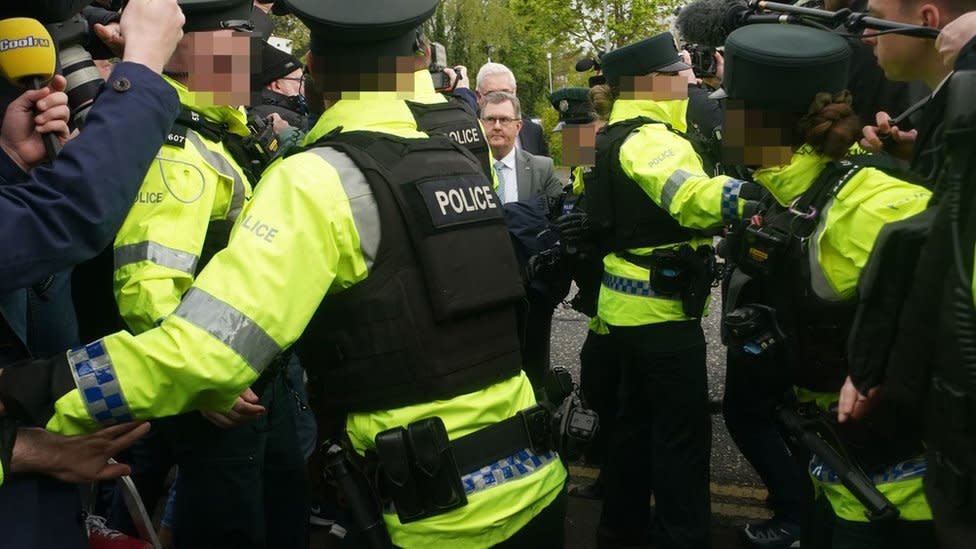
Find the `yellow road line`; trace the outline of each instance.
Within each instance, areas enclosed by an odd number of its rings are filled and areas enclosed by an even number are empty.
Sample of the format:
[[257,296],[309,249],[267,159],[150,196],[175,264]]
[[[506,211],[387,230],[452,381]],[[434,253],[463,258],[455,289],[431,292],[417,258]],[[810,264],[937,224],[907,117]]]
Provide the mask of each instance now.
[[[711,482],[710,487],[712,495],[754,500],[764,501],[769,493],[763,488],[730,484],[722,484]],[[591,467],[575,466],[570,466],[569,471],[571,476],[577,478],[596,479],[599,474],[599,469]]]

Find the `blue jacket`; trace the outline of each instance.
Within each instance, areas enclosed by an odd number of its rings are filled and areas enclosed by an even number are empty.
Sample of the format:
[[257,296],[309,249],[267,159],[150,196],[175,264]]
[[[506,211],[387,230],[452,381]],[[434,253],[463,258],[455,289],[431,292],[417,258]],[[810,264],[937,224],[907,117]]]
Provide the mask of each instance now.
[[89,114],[83,131],[66,145],[53,165],[35,168],[27,175],[5,154],[0,153],[0,235],[4,242],[0,249],[0,293],[31,286],[51,275],[93,257],[110,244],[133,202],[150,163],[161,146],[180,109],[177,94],[164,80],[143,65],[122,62],[115,69]]

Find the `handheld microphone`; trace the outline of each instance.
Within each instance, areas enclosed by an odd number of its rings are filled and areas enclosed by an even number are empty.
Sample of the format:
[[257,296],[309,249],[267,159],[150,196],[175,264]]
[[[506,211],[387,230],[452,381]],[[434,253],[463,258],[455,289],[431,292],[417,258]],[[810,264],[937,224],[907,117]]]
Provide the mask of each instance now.
[[[8,18],[0,21],[0,76],[13,84],[41,90],[55,74],[56,58],[56,50],[52,37],[44,26],[37,20],[28,18]],[[53,161],[61,147],[56,135],[49,133],[42,136],[49,161]]]

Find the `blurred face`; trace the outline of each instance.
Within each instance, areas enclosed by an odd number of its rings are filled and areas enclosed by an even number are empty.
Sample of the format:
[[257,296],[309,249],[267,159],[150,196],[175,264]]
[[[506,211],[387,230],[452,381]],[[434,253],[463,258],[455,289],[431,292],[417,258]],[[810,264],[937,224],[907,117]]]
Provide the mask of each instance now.
[[770,167],[788,164],[793,154],[792,142],[792,130],[798,118],[794,115],[747,108],[741,101],[727,100],[725,105],[722,144],[723,159],[727,164],[751,167]]
[[507,75],[488,75],[483,78],[480,86],[477,91],[479,105],[483,106],[483,97],[488,94],[493,92],[502,91],[516,95],[517,87]]
[[186,84],[189,90],[197,93],[196,100],[200,105],[250,105],[252,101],[252,47],[258,38],[247,33],[229,30],[187,33],[167,67],[167,72],[186,73]]
[[522,120],[515,117],[514,107],[510,101],[505,101],[495,104],[485,104],[482,109],[481,117],[493,156],[496,160],[505,157],[514,147],[516,138],[522,127]]
[[561,130],[563,164],[569,166],[595,166],[595,137],[599,128],[605,125],[605,121],[596,121],[586,124],[568,124]]
[[[864,42],[872,46],[879,65],[888,79],[897,81],[928,80],[927,75],[933,62],[939,63],[931,40],[909,37],[892,33],[878,36],[863,38]],[[939,10],[931,4],[906,0],[869,0],[868,9],[872,16],[892,21],[926,26],[939,27]],[[867,30],[864,34],[873,35],[873,31]]]
[[620,80],[620,99],[664,101],[687,99],[688,95],[688,81],[686,77],[675,74],[668,74],[656,73],[651,75],[635,76],[622,76]]

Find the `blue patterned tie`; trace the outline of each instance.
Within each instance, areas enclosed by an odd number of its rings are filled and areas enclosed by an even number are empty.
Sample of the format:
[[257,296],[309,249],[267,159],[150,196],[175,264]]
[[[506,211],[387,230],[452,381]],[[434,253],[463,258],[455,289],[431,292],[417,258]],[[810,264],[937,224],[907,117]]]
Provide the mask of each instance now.
[[497,193],[502,204],[506,203],[505,202],[505,189],[506,185],[504,173],[504,169],[506,168],[505,164],[501,160],[494,162],[494,166],[498,181],[498,186]]

